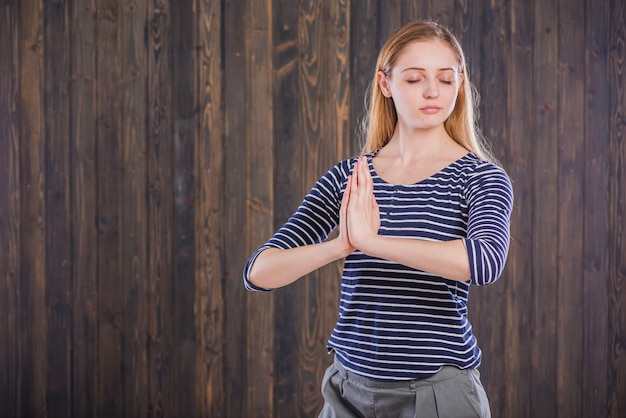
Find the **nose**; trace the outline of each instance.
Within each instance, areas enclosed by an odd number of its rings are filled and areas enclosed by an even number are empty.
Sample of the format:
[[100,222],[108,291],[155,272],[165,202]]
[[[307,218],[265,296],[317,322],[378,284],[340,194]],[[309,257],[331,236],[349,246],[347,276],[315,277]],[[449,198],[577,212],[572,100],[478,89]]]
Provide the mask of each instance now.
[[439,95],[438,84],[437,86],[436,80],[428,80],[426,83],[424,93],[424,97],[431,99],[432,98],[437,98]]

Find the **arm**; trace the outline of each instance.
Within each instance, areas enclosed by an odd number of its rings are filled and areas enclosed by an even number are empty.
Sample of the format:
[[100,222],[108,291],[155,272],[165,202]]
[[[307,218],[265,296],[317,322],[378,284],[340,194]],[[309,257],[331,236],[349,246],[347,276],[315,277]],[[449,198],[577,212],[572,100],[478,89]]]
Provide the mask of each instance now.
[[373,193],[373,181],[370,174],[366,159],[362,158],[355,164],[348,210],[348,227],[350,242],[357,248],[368,255],[396,262],[423,271],[453,280],[467,282],[470,278],[470,265],[467,253],[461,239],[444,242],[436,242],[414,239],[387,237],[379,235],[380,219],[378,208]]
[[261,251],[250,269],[249,278],[250,283],[259,288],[268,289],[275,289],[289,284],[311,272],[327,264],[345,257],[351,252],[344,247],[338,239],[334,239],[318,244],[314,244],[285,250],[276,248],[269,248]]
[[386,237],[378,235],[363,242],[361,246],[356,247],[368,255],[395,262],[448,279],[467,283],[470,279],[470,265],[467,252],[461,239],[442,242],[435,242],[418,239],[398,238]]
[[287,249],[270,248],[260,251],[253,262],[248,274],[249,283],[260,289],[272,289],[284,286],[317,269],[336,260],[344,258],[354,250],[348,239],[345,224],[347,205],[350,194],[350,178],[342,199],[340,211],[340,229],[338,237],[329,241]]
[[379,236],[378,231],[380,224],[377,205],[372,193],[373,183],[365,160],[360,160],[354,170],[348,217],[349,238],[353,245],[368,255],[392,261],[452,280],[482,285],[490,284],[498,278],[503,268],[508,248],[509,233],[508,229],[512,198],[508,181],[503,173],[498,176],[491,176],[487,182],[473,181],[468,199],[470,208],[467,238],[441,242],[402,238]]
[[[348,174],[351,170],[351,162],[346,160],[341,162],[322,176],[306,196],[296,212],[291,217],[270,239],[266,244],[253,253],[244,269],[243,276],[245,286],[249,290],[268,291],[288,284],[326,264],[345,257],[355,249],[348,241],[345,222],[347,203],[349,196],[349,179]],[[326,237],[339,225],[339,233],[336,238],[326,241]]]

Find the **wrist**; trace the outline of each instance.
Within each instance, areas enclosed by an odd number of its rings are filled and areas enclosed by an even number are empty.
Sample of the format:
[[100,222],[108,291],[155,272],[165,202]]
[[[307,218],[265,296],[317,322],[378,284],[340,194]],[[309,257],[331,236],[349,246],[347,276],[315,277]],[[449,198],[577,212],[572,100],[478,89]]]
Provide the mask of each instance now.
[[380,242],[384,238],[378,234],[374,234],[366,238],[361,239],[356,246],[360,251],[371,256],[377,256],[378,249],[383,248],[381,247],[385,244]]
[[337,260],[345,258],[352,253],[356,248],[350,244],[350,242],[340,237],[338,237],[328,242],[330,252],[333,256],[334,260]]

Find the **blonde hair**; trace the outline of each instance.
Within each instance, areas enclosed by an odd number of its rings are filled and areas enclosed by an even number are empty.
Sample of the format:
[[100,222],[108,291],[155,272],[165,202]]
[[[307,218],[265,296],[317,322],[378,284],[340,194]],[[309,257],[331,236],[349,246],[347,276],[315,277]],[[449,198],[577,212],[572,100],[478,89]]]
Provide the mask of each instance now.
[[460,86],[455,107],[449,117],[444,123],[445,130],[455,141],[482,159],[499,164],[488,147],[477,126],[477,109],[479,98],[477,93],[470,81],[464,54],[459,42],[449,29],[435,22],[429,21],[415,21],[401,27],[392,34],[383,46],[378,56],[375,73],[368,90],[369,97],[366,101],[366,111],[362,126],[364,138],[361,154],[369,153],[386,145],[393,135],[397,121],[397,116],[393,99],[383,95],[377,80],[377,72],[382,71],[386,76],[390,75],[399,55],[407,45],[414,42],[438,40],[448,46],[455,54],[464,77]]

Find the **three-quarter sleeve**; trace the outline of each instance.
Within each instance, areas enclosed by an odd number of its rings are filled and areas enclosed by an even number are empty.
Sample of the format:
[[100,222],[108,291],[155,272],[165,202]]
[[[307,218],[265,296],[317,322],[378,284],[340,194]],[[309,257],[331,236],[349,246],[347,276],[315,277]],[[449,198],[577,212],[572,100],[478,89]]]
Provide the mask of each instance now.
[[486,164],[477,168],[468,180],[467,187],[468,220],[467,235],[464,242],[468,254],[471,272],[470,283],[482,286],[491,284],[498,279],[504,268],[508,252],[510,237],[510,219],[513,203],[513,193],[510,180],[503,170],[491,164]]
[[262,246],[254,252],[244,267],[243,278],[246,289],[256,291],[268,291],[273,290],[257,287],[249,281],[249,272],[255,260],[262,251],[269,248],[289,249],[323,242],[339,223],[339,213],[341,205],[341,201],[346,184],[348,171],[351,164],[346,160],[339,163],[318,180],[310,191],[304,198],[296,211],[282,227]]

